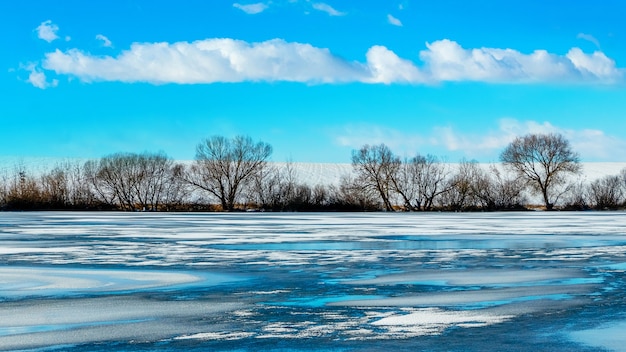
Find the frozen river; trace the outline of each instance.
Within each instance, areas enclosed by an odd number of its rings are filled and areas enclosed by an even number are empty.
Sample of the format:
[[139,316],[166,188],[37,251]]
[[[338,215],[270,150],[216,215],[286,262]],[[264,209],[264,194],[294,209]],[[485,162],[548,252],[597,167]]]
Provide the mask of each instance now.
[[153,351],[185,350],[328,351],[428,350],[433,351],[626,351],[626,212],[429,213],[335,213],[327,214],[305,213],[283,214],[259,213],[205,214],[91,213],[36,212],[32,213],[0,213],[0,350]]

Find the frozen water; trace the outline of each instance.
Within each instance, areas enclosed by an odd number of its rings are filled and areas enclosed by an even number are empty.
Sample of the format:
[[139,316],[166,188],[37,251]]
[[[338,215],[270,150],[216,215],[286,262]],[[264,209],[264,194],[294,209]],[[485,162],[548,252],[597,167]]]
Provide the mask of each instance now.
[[458,214],[444,213],[302,214],[240,213],[222,214],[78,213],[29,213],[0,213],[0,350],[57,348],[89,351],[100,350],[369,350],[390,349],[478,351],[491,350],[621,350],[625,316],[626,212],[547,213],[543,212]]
[[588,345],[607,350],[614,351],[626,351],[626,326],[626,321],[615,323],[605,326],[603,326],[592,329],[572,332],[571,335],[574,340]]

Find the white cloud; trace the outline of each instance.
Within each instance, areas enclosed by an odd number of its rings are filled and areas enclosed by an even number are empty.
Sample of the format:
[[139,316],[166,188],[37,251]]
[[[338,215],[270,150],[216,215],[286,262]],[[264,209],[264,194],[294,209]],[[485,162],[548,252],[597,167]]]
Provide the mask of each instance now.
[[624,69],[617,69],[614,61],[597,51],[592,54],[585,54],[578,48],[573,48],[564,56],[549,53],[544,50],[537,50],[530,54],[524,54],[512,49],[483,48],[477,49],[465,49],[455,42],[446,39],[427,44],[428,49],[421,52],[420,57],[423,61],[432,79],[436,81],[469,81],[525,83],[540,82],[580,82],[590,81],[606,83],[613,83],[622,79],[624,73]]
[[27,81],[37,88],[44,89],[51,87],[56,87],[58,84],[58,80],[55,79],[49,82],[48,83],[47,78],[44,72],[34,64],[31,64],[21,67],[23,69],[29,71],[29,75]]
[[447,39],[425,44],[428,48],[420,52],[421,64],[402,58],[384,46],[373,46],[366,52],[366,62],[349,61],[335,55],[326,48],[320,48],[304,43],[297,43],[276,39],[255,43],[225,38],[186,42],[136,43],[116,56],[96,56],[78,49],[58,50],[46,54],[41,67],[59,74],[74,76],[83,81],[108,81],[192,84],[222,82],[263,81],[288,81],[310,83],[332,83],[343,82],[427,84],[449,81],[469,81],[499,83],[595,83],[609,84],[623,82],[624,69],[616,67],[615,62],[599,50],[589,55],[578,48],[573,48],[564,56],[537,50],[530,54],[524,54],[512,49],[483,48],[477,49],[465,49],[455,42]]
[[383,46],[374,46],[368,50],[366,55],[367,61],[371,76],[370,81],[373,83],[383,83],[388,84],[397,82],[410,83],[425,82],[427,79],[421,71],[410,61],[399,58],[394,52]]
[[578,39],[582,39],[588,41],[592,43],[599,49],[600,49],[600,44],[598,40],[592,35],[583,33],[579,33],[577,36]]
[[50,43],[51,42],[59,38],[57,34],[59,28],[55,23],[54,25],[50,19],[41,23],[36,29],[39,38],[46,41]]
[[260,2],[259,3],[247,4],[243,4],[235,3],[234,2],[233,7],[239,9],[248,14],[256,14],[260,13],[264,11],[268,8],[268,5],[264,3]]
[[252,44],[246,42],[229,39],[208,39],[204,41],[168,43],[136,43],[116,57],[106,56],[94,56],[76,49],[63,52],[59,50],[47,54],[42,66],[57,73],[75,76],[84,81],[108,81],[192,84],[198,83],[257,81],[284,81],[325,83],[363,81],[368,78],[367,68],[360,64],[345,61],[332,55],[329,50],[314,47],[308,44],[290,43],[278,39]]
[[388,14],[387,17],[388,22],[393,25],[395,26],[399,26],[399,27],[403,26],[402,22],[401,21],[390,14]]
[[107,47],[112,47],[112,42],[105,36],[101,34],[97,34],[95,38],[100,41],[102,42],[102,46]]
[[331,16],[342,16],[346,14],[343,12],[338,11],[329,5],[325,3],[313,3],[312,6],[315,10],[321,11],[326,13],[330,15]]

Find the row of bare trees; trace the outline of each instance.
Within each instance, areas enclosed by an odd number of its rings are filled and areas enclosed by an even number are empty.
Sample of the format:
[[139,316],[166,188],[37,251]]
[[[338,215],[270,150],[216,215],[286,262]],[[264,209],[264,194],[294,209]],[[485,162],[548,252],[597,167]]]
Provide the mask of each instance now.
[[499,210],[522,209],[526,202],[524,182],[518,177],[504,173],[494,166],[484,169],[477,162],[464,160],[455,168],[431,155],[424,156],[420,155],[404,160],[396,156],[385,144],[371,146],[367,144],[352,154],[352,164],[356,177],[352,182],[361,192],[379,200],[383,209],[389,211],[400,209],[410,211],[451,210],[455,211],[478,210]]
[[65,209],[144,211],[202,210],[221,210],[228,211],[248,209],[275,211],[367,211],[384,210],[424,211],[443,210],[454,211],[522,209],[540,199],[548,210],[556,207],[578,209],[616,209],[626,206],[626,171],[586,183],[575,178],[581,170],[577,155],[561,135],[527,135],[514,140],[501,154],[501,165],[483,166],[474,161],[463,160],[455,166],[431,155],[400,159],[385,145],[366,145],[352,153],[353,173],[343,176],[337,185],[311,185],[301,181],[293,162],[282,165],[268,162],[273,148],[268,144],[243,135],[232,138],[216,136],[203,140],[197,147],[195,160],[190,164],[177,163],[163,153],[117,153],[83,163],[64,162],[45,172],[36,174],[22,167],[0,176],[0,208],[8,210]]

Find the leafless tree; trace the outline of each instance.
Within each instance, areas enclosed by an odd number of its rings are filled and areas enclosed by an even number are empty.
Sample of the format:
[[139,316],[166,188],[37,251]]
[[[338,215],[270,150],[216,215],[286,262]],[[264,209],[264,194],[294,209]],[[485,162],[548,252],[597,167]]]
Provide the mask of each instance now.
[[329,190],[323,185],[317,185],[313,187],[305,183],[300,182],[296,168],[293,162],[289,161],[283,165],[280,164],[268,165],[263,173],[259,173],[255,176],[253,186],[247,187],[248,193],[247,197],[252,206],[265,210],[280,211],[298,211],[321,210],[328,205],[329,199]]
[[161,153],[145,153],[137,156],[137,161],[138,165],[137,172],[133,177],[138,181],[133,183],[132,188],[137,203],[142,210],[156,211],[161,206],[170,202],[176,202],[181,190],[180,179],[176,174],[180,172],[180,167],[175,165],[172,159]]
[[109,204],[118,206],[122,209],[127,211],[136,210],[136,203],[135,192],[139,178],[139,171],[138,155],[131,153],[116,153],[94,161],[88,161],[85,166],[87,174],[92,183],[96,192],[101,198],[101,200]]
[[403,161],[399,167],[397,172],[393,175],[392,180],[394,190],[398,195],[404,204],[404,209],[407,211],[413,211],[420,210],[420,196],[419,192],[421,179],[420,181],[419,169],[415,167],[416,165],[415,161],[421,156],[416,156],[418,157]]
[[191,191],[188,184],[185,180],[185,169],[184,165],[175,162],[170,168],[168,173],[165,175],[166,179],[164,183],[164,187],[162,195],[162,202],[166,210],[170,210],[183,205],[185,201],[188,201],[191,194]]
[[611,175],[603,177],[592,182],[589,186],[589,195],[591,203],[598,209],[615,209],[624,205],[624,189],[621,177],[617,175]]
[[489,210],[503,210],[520,209],[525,205],[526,199],[524,195],[524,191],[526,187],[524,180],[517,176],[508,174],[498,169],[495,165],[491,165],[488,170],[479,174],[474,186],[474,191],[475,195],[481,202],[481,208]]
[[329,190],[326,186],[321,184],[318,184],[313,187],[312,192],[312,202],[314,206],[318,209],[327,206],[330,200]]
[[440,162],[438,158],[432,155],[418,155],[402,163],[393,179],[395,190],[403,201],[407,210],[432,210],[436,200],[444,194],[449,191],[450,184],[447,182],[450,172],[448,167],[444,164]]
[[276,209],[281,202],[282,175],[279,168],[269,164],[260,171],[254,174],[254,176],[250,186],[246,187],[244,196],[248,204],[253,207],[265,210],[270,209]]
[[5,206],[9,209],[19,209],[17,210],[33,209],[37,208],[42,203],[43,193],[36,177],[29,173],[25,166],[20,164],[15,166],[14,172],[11,178],[7,180],[8,182],[5,193]]
[[58,163],[49,171],[43,173],[40,178],[40,186],[44,200],[42,207],[46,208],[69,209],[86,209],[92,207],[95,202],[94,196],[84,175],[81,164],[77,162],[63,161]]
[[47,201],[52,207],[59,208],[63,208],[70,205],[69,197],[70,193],[67,177],[65,170],[59,167],[56,167],[49,172],[42,175],[40,181],[42,192]]
[[556,201],[564,191],[557,191],[558,187],[567,183],[566,175],[578,175],[581,171],[578,154],[573,151],[568,141],[561,134],[530,134],[522,137],[518,137],[505,148],[500,157],[501,161],[509,168],[525,179],[533,189],[540,192],[547,210],[552,210]]
[[338,187],[330,187],[330,202],[334,204],[338,209],[350,211],[352,210],[369,211],[380,210],[381,208],[380,198],[375,189],[365,186],[362,182],[348,175],[342,176]]
[[69,193],[68,196],[68,201],[74,208],[90,208],[98,202],[91,188],[88,180],[86,179],[83,164],[79,162],[69,162],[64,162],[57,166],[57,168],[61,169],[65,175],[66,180]]
[[290,161],[283,165],[275,164],[269,164],[260,172],[256,173],[250,186],[246,188],[246,197],[249,203],[264,210],[283,211],[294,198],[298,185],[297,174],[293,162]]
[[484,176],[477,161],[472,161],[462,160],[459,165],[457,170],[448,181],[447,192],[444,193],[444,205],[450,209],[456,211],[475,209],[479,207],[479,197],[477,197],[478,189],[487,186],[479,183],[488,181]]
[[590,199],[590,185],[582,180],[583,179],[578,178],[570,183],[566,188],[566,192],[562,195],[560,203],[564,209],[571,210],[586,210],[591,209],[593,205]]
[[250,136],[239,136],[229,139],[222,136],[214,136],[199,143],[196,149],[196,159],[186,179],[192,185],[207,192],[218,199],[224,211],[234,211],[236,202],[241,195],[243,188],[254,181],[255,177],[265,169],[267,161],[272,152],[272,147],[268,144],[260,141],[255,143]]
[[172,160],[163,153],[118,153],[103,157],[99,160],[86,161],[84,168],[85,178],[89,180],[95,193],[105,203],[117,206],[124,210],[142,210],[157,211],[161,205],[170,202],[174,196],[173,191],[182,189],[179,184],[180,178],[175,174],[180,172],[180,166],[176,166]]
[[382,200],[385,210],[392,211],[393,207],[391,200],[394,190],[393,181],[401,165],[400,159],[392,153],[392,151],[384,144],[374,146],[366,145],[358,150],[353,150],[352,155],[352,165],[357,177],[356,181],[362,184],[364,188],[374,189]]

